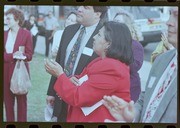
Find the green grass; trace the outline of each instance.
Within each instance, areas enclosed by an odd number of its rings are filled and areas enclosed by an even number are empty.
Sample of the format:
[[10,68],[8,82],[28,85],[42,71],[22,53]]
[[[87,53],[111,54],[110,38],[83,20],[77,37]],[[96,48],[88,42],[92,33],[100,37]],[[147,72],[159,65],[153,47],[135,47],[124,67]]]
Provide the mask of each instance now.
[[51,76],[45,71],[44,64],[44,59],[45,57],[39,54],[35,54],[32,61],[30,63],[30,72],[32,84],[32,87],[30,89],[27,97],[28,101],[28,122],[32,122],[30,121],[36,122],[40,122],[45,121],[44,118],[44,109],[46,105],[46,95],[50,79]]

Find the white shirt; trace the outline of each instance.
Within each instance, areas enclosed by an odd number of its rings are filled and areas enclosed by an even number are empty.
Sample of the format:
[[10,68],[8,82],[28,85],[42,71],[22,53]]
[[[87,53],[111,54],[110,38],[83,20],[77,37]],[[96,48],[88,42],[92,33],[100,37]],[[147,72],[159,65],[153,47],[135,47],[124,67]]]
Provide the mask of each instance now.
[[53,37],[52,49],[52,53],[54,50],[54,52],[58,51],[59,48],[62,35],[62,34],[64,30],[60,30],[56,31]]
[[7,53],[13,53],[14,46],[15,42],[15,40],[12,35],[12,31],[10,29],[7,36],[7,39],[5,48]]
[[[75,62],[74,68],[72,74],[73,75],[74,75],[75,69],[76,69],[80,58],[84,48],[85,48],[85,46],[93,33],[95,30],[98,23],[97,23],[93,25],[88,27],[85,27],[85,32],[83,36],[80,48]],[[83,26],[81,25],[79,29],[74,36],[70,42],[66,50],[65,65],[67,61],[70,54],[71,50],[75,43],[79,35],[80,31],[80,30]]]

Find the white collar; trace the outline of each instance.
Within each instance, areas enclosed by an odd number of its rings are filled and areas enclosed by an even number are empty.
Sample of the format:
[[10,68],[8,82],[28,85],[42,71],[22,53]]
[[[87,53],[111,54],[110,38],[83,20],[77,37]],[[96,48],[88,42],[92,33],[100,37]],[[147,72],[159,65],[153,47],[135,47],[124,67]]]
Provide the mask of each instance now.
[[[96,23],[90,26],[86,27],[85,28],[85,32],[88,32],[92,30],[93,29],[95,29],[99,22]],[[80,29],[85,26],[81,25],[80,28]]]

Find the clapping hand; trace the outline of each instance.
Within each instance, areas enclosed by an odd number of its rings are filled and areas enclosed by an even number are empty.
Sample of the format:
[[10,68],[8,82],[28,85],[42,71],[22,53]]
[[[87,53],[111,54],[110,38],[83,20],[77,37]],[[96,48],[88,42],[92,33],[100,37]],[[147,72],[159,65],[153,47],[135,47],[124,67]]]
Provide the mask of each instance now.
[[48,73],[56,77],[57,77],[64,73],[62,68],[61,65],[60,65],[56,62],[52,60],[46,59],[45,62],[45,68]]
[[[173,47],[168,41],[167,37],[165,33],[161,34],[161,39],[163,43],[163,44],[167,50],[169,50],[173,48]],[[164,50],[164,52],[165,52],[165,51]]]
[[[116,96],[104,96],[103,99],[103,103],[105,106],[109,111],[112,116],[119,122],[132,122],[135,117],[135,112],[134,103],[135,102],[131,101],[129,103],[120,98]],[[110,122],[110,120],[105,120],[105,122]]]

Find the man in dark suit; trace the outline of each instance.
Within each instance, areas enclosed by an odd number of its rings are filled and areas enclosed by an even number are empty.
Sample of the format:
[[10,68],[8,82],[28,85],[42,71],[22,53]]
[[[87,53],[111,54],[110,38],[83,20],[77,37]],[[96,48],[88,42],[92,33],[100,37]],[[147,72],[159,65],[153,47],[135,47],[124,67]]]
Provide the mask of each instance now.
[[[81,40],[81,44],[79,49],[77,55],[76,59],[73,65],[72,72],[70,75],[80,74],[84,68],[85,67],[94,59],[98,56],[93,52],[92,48],[93,44],[93,36],[97,34],[99,30],[102,26],[104,21],[104,17],[107,11],[107,7],[105,6],[80,6],[77,11],[77,22],[80,24],[71,25],[65,28],[64,32],[63,33],[60,45],[56,59],[56,60],[66,71],[67,62],[68,64],[69,57],[76,41],[79,37],[77,36],[80,34],[81,28],[85,27],[85,31]],[[53,89],[56,78],[52,76],[50,82],[47,94],[47,103],[52,105],[53,106],[54,106],[53,116],[57,116],[57,121],[61,122],[65,122],[66,121],[67,111],[67,104],[58,97]]]
[[178,42],[177,38],[178,32],[178,7],[172,7],[170,10],[170,17],[168,21],[167,20],[168,32],[168,39],[169,43],[173,45],[174,49],[166,52],[161,55],[159,55],[153,64],[148,78],[147,85],[145,91],[141,92],[139,98],[135,104],[134,106],[132,102],[128,103],[122,99],[118,97],[114,96],[105,96],[104,99],[104,104],[115,119],[119,121],[125,121],[130,122],[134,120],[134,122],[153,123],[177,123],[177,67],[177,50]]

